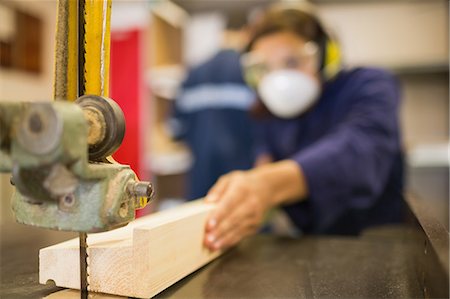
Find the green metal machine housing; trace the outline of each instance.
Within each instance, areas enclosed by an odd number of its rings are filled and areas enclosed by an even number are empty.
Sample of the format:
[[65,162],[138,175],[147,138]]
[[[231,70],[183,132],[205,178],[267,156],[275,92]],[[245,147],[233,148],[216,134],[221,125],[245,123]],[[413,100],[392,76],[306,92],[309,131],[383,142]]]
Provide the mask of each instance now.
[[58,230],[82,232],[100,232],[124,225],[134,219],[135,209],[141,208],[147,204],[153,195],[152,185],[147,182],[140,182],[129,166],[116,163],[107,157],[120,145],[125,131],[123,114],[115,102],[106,98],[95,96],[84,96],[75,103],[65,101],[43,102],[4,102],[0,104],[0,172],[12,172],[11,182],[16,188],[12,201],[12,207],[17,221],[29,225]]

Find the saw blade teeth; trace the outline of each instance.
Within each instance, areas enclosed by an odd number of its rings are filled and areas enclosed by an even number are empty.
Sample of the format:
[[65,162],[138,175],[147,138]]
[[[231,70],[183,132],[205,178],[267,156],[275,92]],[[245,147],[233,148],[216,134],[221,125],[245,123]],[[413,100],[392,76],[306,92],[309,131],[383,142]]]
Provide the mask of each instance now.
[[79,234],[80,242],[80,284],[81,298],[88,298],[88,256],[87,251],[88,247],[87,242],[87,233],[81,233]]
[[87,289],[89,289],[90,282],[89,267],[90,262],[89,249],[87,243],[87,233],[86,235],[86,275]]

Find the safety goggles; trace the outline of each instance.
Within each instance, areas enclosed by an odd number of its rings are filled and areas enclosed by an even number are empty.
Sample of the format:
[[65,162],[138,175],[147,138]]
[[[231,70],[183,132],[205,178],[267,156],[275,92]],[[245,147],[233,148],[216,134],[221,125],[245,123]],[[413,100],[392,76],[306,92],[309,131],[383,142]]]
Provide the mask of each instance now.
[[293,69],[310,73],[318,72],[320,59],[319,58],[319,52],[317,44],[310,41],[305,44],[302,48],[295,51],[288,51],[281,53],[275,53],[270,57],[265,57],[255,52],[250,52],[246,53],[241,56],[241,63],[243,70],[245,80],[249,86],[256,88],[261,79],[269,72],[279,69]]

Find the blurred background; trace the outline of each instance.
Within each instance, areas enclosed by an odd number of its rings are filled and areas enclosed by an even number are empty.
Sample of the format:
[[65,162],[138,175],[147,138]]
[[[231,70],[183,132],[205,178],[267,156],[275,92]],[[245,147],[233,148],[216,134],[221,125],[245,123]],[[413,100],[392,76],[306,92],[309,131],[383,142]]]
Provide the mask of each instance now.
[[[229,46],[238,41],[223,33],[237,30],[253,20],[265,6],[276,1],[260,0],[229,0],[113,1],[111,25],[111,97],[117,101],[124,111],[127,121],[127,131],[123,145],[114,156],[121,163],[130,164],[142,179],[149,179],[156,184],[158,201],[140,214],[181,202],[186,198],[189,170],[193,163],[191,152],[183,143],[173,141],[167,127],[175,98],[188,70],[210,59],[223,47],[225,38]],[[404,147],[407,154],[407,190],[416,194],[427,203],[437,218],[448,228],[449,168],[449,57],[448,0],[316,0],[310,2],[316,5],[320,16],[328,28],[340,40],[346,65],[351,66],[365,65],[386,67],[397,75],[403,89],[401,120]],[[13,100],[48,101],[52,99],[53,84],[54,42],[56,15],[56,1],[44,0],[31,1],[1,0],[0,5],[0,101]],[[29,228],[15,223],[9,203],[12,191],[8,175],[0,175],[1,235],[2,246],[19,244],[30,237],[51,242],[76,235],[68,233],[45,232],[35,228]]]

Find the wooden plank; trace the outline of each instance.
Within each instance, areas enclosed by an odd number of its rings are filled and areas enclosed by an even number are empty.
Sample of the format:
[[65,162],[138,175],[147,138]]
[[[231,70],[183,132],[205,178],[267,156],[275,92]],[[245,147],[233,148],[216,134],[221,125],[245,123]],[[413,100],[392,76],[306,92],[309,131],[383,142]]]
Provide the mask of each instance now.
[[[108,232],[88,235],[89,290],[91,291],[131,297],[150,298],[217,257],[221,253],[208,251],[203,245],[204,229],[207,216],[215,206],[199,200],[170,210],[147,216],[137,220],[122,228]],[[56,245],[41,249],[39,256],[39,281],[43,284],[50,280],[54,281],[57,286],[78,289],[80,284],[79,271],[79,256],[78,239],[73,239]]]

